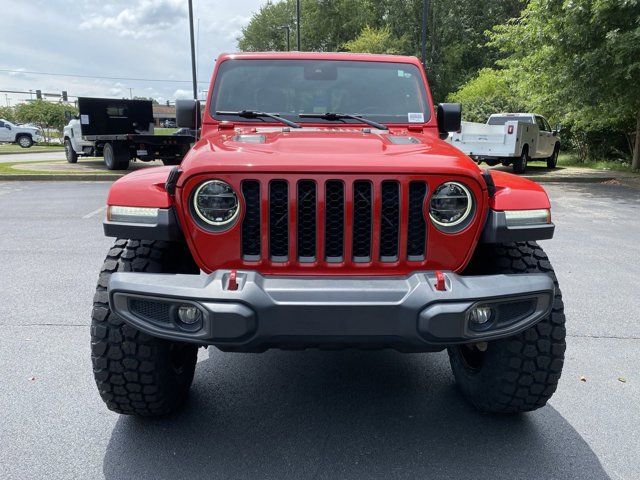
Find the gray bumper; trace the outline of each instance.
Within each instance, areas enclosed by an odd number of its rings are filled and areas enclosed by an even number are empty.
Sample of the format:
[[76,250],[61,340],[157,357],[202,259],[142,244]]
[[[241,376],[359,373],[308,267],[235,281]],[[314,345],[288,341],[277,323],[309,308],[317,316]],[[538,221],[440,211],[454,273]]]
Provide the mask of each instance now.
[[[131,325],[151,335],[167,339],[214,345],[224,350],[259,351],[269,348],[344,347],[380,348],[389,347],[410,351],[441,350],[445,345],[489,340],[512,335],[531,326],[549,314],[554,293],[554,284],[549,276],[541,273],[512,275],[462,276],[446,271],[446,290],[440,291],[435,288],[436,278],[434,272],[418,272],[406,277],[329,278],[325,277],[265,277],[255,272],[237,272],[237,290],[228,289],[230,271],[217,271],[210,275],[179,275],[120,272],[111,275],[108,288],[111,309]],[[469,311],[476,305],[490,305],[493,309],[492,319],[484,325],[473,325],[469,319]],[[196,324],[186,325],[177,318],[178,307],[185,304],[197,306],[203,314]]]

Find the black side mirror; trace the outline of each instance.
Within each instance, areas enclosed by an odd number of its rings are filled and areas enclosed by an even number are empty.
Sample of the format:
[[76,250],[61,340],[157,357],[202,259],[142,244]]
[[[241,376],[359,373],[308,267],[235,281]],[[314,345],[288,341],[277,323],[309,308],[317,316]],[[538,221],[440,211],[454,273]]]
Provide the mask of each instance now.
[[560,123],[556,124],[554,131],[556,136],[559,132],[560,134],[561,128],[562,130],[562,126]]
[[442,138],[446,138],[450,132],[458,132],[461,128],[461,104],[457,103],[439,103],[437,109],[437,120],[438,130]]
[[176,100],[176,125],[181,128],[186,128],[194,130],[198,129],[200,124],[201,114],[200,102],[192,99],[185,99],[181,100]]
[[5,127],[7,130],[11,130],[12,129],[10,125],[5,125]]

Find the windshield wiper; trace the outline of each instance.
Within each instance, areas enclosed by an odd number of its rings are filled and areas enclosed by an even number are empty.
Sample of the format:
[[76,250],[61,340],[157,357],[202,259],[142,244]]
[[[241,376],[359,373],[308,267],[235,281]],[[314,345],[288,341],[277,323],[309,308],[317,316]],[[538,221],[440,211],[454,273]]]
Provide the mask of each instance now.
[[247,118],[251,119],[256,118],[264,118],[264,117],[273,119],[289,126],[293,128],[303,128],[299,124],[281,117],[276,113],[271,113],[261,112],[250,110],[243,110],[241,111],[216,111],[214,114],[224,116],[238,116],[243,118]]
[[335,120],[350,119],[358,120],[368,125],[381,130],[388,130],[388,127],[385,125],[365,118],[361,115],[347,114],[341,113],[329,112],[323,114],[307,113],[303,113],[299,114],[299,118],[318,118],[331,121]]

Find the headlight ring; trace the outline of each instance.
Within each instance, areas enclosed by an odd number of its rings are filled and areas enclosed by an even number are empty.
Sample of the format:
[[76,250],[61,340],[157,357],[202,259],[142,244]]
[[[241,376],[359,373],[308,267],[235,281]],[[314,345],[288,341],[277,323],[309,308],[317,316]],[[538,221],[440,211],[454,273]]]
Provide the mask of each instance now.
[[226,231],[234,225],[239,215],[240,207],[237,195],[229,183],[219,180],[210,180],[202,183],[195,190],[192,196],[191,207],[194,217],[199,224],[205,228],[214,231]]
[[461,231],[471,223],[475,212],[475,204],[473,196],[468,187],[461,183],[452,181],[441,184],[434,190],[429,202],[429,216],[431,221],[437,229],[447,233],[456,233]]

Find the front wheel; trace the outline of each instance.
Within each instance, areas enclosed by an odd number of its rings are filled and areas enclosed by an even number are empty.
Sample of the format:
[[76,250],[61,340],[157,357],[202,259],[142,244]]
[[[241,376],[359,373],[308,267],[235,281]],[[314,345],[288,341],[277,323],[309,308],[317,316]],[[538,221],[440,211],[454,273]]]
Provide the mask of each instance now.
[[28,135],[22,135],[18,137],[17,141],[18,145],[22,148],[30,148],[34,143],[32,137]]
[[78,159],[78,156],[73,147],[69,139],[66,139],[64,143],[65,149],[65,153],[66,159],[68,163],[77,163]]
[[548,317],[526,330],[513,336],[488,342],[455,346],[448,349],[451,367],[457,384],[464,397],[480,411],[495,413],[517,413],[535,410],[545,405],[555,391],[562,372],[565,348],[565,318],[562,297],[553,269],[544,252],[534,241],[510,244],[479,247],[468,269],[469,274],[510,274],[542,272],[551,276],[556,287],[551,312]]
[[559,145],[556,144],[556,145],[553,152],[551,156],[547,158],[547,168],[551,169],[556,168],[558,159],[559,149]]
[[118,413],[145,416],[161,416],[177,410],[186,400],[194,374],[198,347],[192,344],[165,340],[150,336],[127,324],[110,310],[107,287],[111,274],[118,271],[130,271],[164,273],[197,273],[198,269],[183,245],[156,241],[117,240],[104,262],[99,278],[94,299],[91,326],[91,355],[95,380],[100,394],[109,409]]

